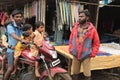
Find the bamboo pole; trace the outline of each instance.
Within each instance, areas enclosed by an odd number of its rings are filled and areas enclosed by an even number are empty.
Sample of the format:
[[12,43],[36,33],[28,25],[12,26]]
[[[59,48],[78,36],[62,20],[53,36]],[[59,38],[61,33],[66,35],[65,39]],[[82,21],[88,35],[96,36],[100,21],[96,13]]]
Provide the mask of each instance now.
[[[45,21],[46,11],[46,0],[43,0],[44,5],[43,8],[43,13],[44,11],[43,17],[43,21],[45,25]],[[42,16],[41,15],[41,17],[42,17]]]
[[96,3],[89,2],[77,1],[71,1],[67,3],[79,3],[86,4],[93,5],[97,6],[102,5],[110,7],[120,7],[120,5],[114,5],[108,4],[108,5]]
[[98,21],[99,15],[99,6],[98,4],[97,9],[96,20],[95,26],[97,30],[98,25]]

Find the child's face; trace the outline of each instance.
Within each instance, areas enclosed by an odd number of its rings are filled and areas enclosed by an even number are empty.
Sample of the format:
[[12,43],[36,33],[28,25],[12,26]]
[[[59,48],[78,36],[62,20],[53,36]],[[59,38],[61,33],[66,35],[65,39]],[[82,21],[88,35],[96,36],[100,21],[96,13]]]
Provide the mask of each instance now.
[[38,29],[39,32],[43,32],[45,29],[45,27],[44,26],[40,26]]
[[33,33],[32,27],[28,30],[29,34],[31,34]]

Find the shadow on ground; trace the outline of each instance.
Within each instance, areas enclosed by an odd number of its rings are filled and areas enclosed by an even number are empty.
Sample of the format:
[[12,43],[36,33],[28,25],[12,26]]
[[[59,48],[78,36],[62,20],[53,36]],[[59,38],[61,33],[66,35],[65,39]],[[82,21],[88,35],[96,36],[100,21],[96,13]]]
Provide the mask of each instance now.
[[[92,80],[120,80],[120,68],[115,68],[113,69],[102,70],[92,71]],[[80,73],[79,76],[78,80],[84,80],[84,77],[82,73]],[[75,80],[74,78],[73,80]]]

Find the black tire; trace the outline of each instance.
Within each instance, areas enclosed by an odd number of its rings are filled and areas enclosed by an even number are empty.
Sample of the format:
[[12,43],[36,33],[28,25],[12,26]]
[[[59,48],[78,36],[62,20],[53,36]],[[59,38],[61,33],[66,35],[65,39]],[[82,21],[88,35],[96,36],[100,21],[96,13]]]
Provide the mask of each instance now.
[[53,79],[54,80],[72,80],[71,76],[67,73],[58,73],[57,75],[56,73]]
[[48,76],[45,76],[47,77],[42,78],[42,80],[49,80]]
[[[71,76],[67,73],[59,73],[55,74],[55,75],[53,79],[54,80],[72,80]],[[43,80],[50,80],[48,76],[47,76],[42,79]]]
[[[72,80],[71,76],[67,73],[59,73],[55,74],[55,75],[53,79],[54,80]],[[43,80],[50,80],[48,76],[47,76],[42,79]]]
[[33,72],[29,72],[27,73],[26,73],[22,75],[20,80],[38,80],[35,76]]

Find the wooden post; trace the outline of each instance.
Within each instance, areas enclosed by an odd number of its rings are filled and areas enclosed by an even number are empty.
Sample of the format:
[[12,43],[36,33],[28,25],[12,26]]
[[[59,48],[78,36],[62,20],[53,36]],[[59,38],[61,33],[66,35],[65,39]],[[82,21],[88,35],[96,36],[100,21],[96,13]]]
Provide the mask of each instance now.
[[46,17],[45,18],[46,14],[46,1],[48,0],[43,0],[44,5],[43,8],[43,21],[45,25],[45,21]]
[[68,73],[71,74],[71,71],[72,59],[68,59]]
[[[98,3],[97,9],[96,20],[95,26],[97,30],[98,25],[98,21],[99,15],[99,5]],[[98,2],[99,4],[99,1]]]

